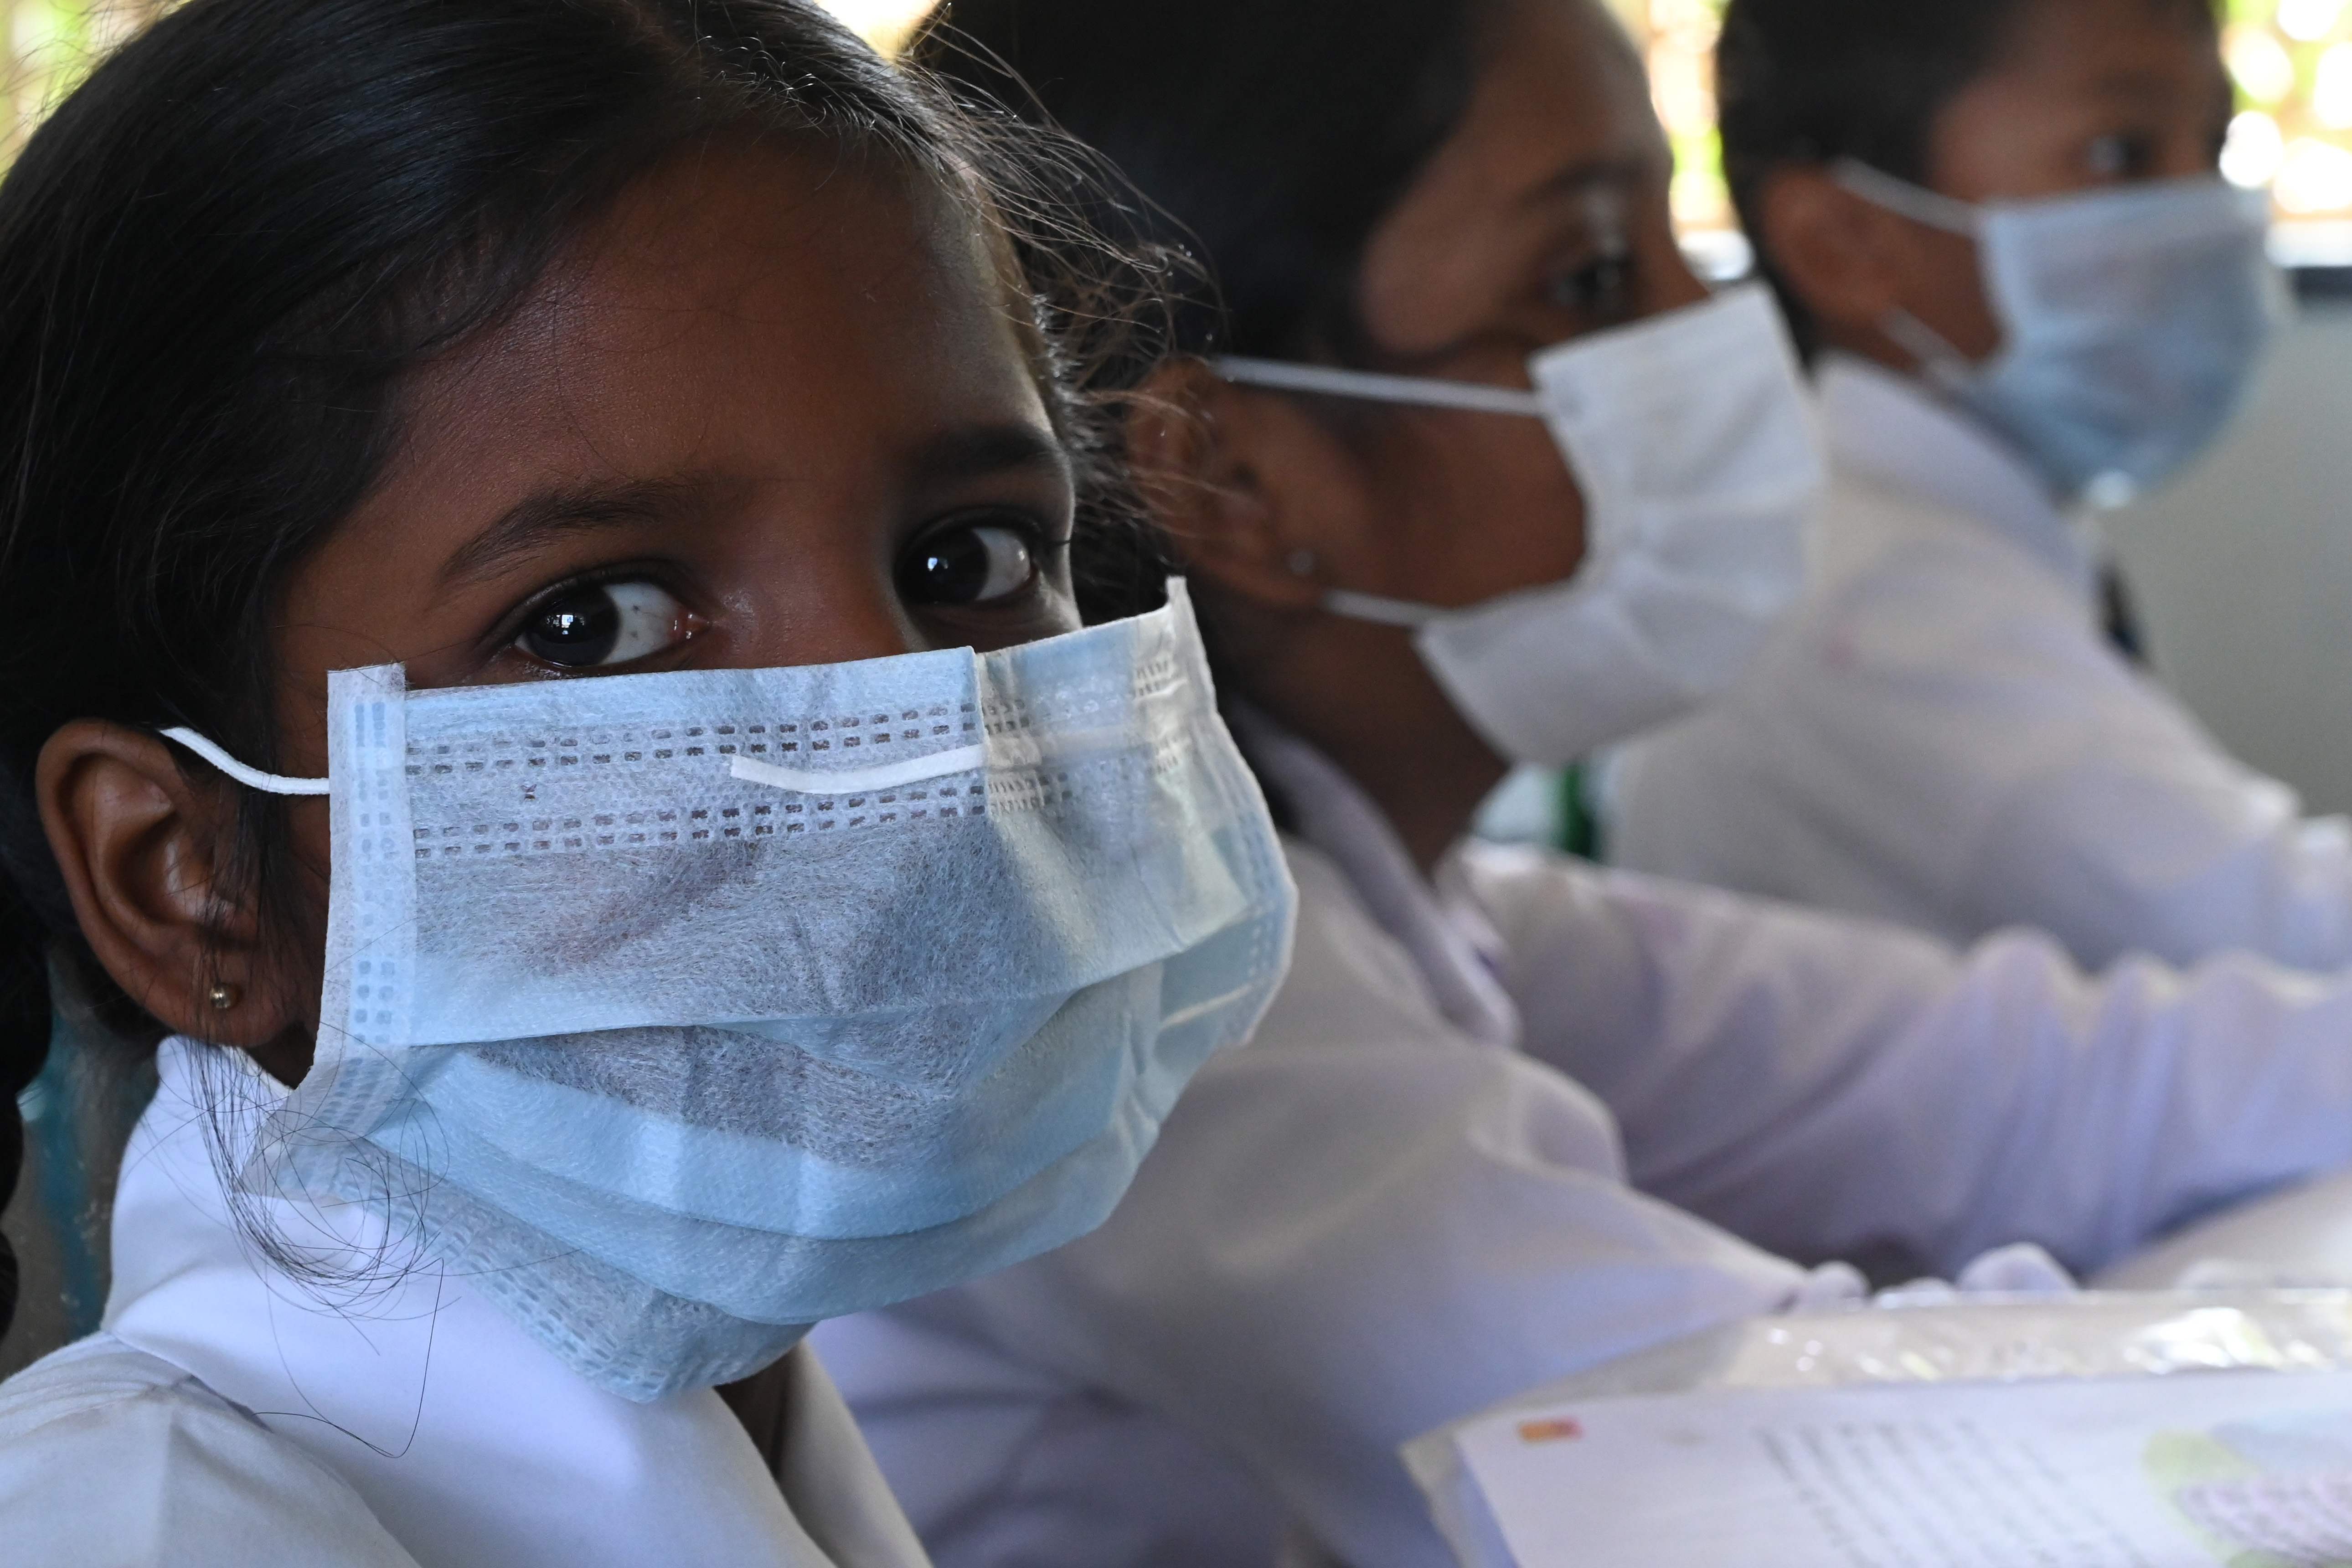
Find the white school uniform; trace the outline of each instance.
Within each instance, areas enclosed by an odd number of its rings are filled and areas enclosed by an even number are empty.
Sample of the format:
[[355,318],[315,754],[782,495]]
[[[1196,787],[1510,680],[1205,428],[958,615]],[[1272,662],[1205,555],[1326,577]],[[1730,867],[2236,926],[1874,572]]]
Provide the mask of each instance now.
[[[161,1090],[131,1139],[113,1213],[114,1282],[102,1330],[0,1384],[0,1555],[23,1568],[247,1568],[262,1563],[341,1568],[920,1568],[926,1560],[838,1397],[805,1345],[792,1352],[780,1473],[771,1473],[738,1418],[709,1389],[639,1405],[594,1388],[539,1346],[463,1280],[426,1269],[319,1294],[261,1258],[229,1218],[202,1110],[224,1086],[234,1095],[267,1083],[226,1053],[173,1039],[161,1047]],[[259,1215],[299,1242],[323,1239],[319,1215],[271,1199]],[[384,1234],[361,1221],[353,1234],[363,1248]]]
[[1254,748],[1303,827],[1288,849],[1302,901],[1294,969],[1254,1041],[1212,1062],[1186,1092],[1124,1204],[1100,1232],[1038,1260],[903,1308],[822,1326],[814,1338],[942,1568],[1266,1563],[1286,1517],[1355,1568],[1440,1568],[1450,1561],[1395,1453],[1406,1438],[1542,1382],[1739,1317],[1861,1289],[1858,1275],[1783,1260],[1866,1257],[1885,1274],[1953,1272],[1989,1247],[2035,1239],[2077,1268],[2095,1268],[2182,1217],[2290,1176],[2352,1161],[2352,978],[2326,983],[2236,958],[2183,975],[2144,963],[2088,981],[2045,938],[2009,935],[1963,956],[1916,934],[1592,868],[1535,851],[1465,848],[1430,888],[1371,805],[1333,767],[1294,742]]
[[1602,803],[1611,861],[1631,868],[1917,925],[1958,942],[2013,924],[2046,928],[2090,965],[2141,951],[2179,964],[2236,948],[2315,970],[2352,964],[2352,826],[2340,817],[2306,818],[2294,791],[2233,761],[2176,700],[2108,646],[2101,632],[2095,542],[2011,449],[1911,382],[1858,359],[1832,355],[1821,371],[1819,400],[1833,467],[1807,598],[1732,690],[1699,715],[1625,747],[1609,768]]

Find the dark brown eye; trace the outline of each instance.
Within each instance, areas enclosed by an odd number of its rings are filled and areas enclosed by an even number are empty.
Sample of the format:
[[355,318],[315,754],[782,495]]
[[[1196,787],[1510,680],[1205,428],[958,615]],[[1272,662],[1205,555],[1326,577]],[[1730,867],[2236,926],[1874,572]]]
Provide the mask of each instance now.
[[940,527],[922,538],[901,562],[897,574],[899,592],[908,604],[951,606],[982,605],[1015,596],[1034,584],[1038,572],[1035,553],[1027,530],[1006,521],[976,520]]
[[1592,258],[1553,278],[1549,289],[1553,303],[1595,317],[1612,319],[1628,314],[1632,310],[1635,265],[1630,253],[1614,252]]
[[682,606],[673,595],[649,582],[589,584],[563,592],[535,608],[516,638],[516,647],[532,658],[560,668],[587,668],[629,663],[658,652],[683,637]]
[[2090,173],[2096,178],[2110,180],[2128,180],[2145,177],[2154,166],[2158,156],[2153,140],[2140,134],[2117,132],[2096,137],[2086,151]]

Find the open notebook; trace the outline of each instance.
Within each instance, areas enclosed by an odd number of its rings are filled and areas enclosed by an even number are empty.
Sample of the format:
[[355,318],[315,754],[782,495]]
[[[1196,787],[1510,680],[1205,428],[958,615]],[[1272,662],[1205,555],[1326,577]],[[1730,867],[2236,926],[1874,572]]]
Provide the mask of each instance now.
[[1432,1435],[1408,1451],[1462,1558],[1475,1568],[2352,1568],[2352,1310],[2340,1293],[2221,1301],[2208,1298],[2086,1298],[2073,1303],[1791,1321],[1717,1342],[1700,1358],[1656,1362],[1647,1381],[1560,1385]]

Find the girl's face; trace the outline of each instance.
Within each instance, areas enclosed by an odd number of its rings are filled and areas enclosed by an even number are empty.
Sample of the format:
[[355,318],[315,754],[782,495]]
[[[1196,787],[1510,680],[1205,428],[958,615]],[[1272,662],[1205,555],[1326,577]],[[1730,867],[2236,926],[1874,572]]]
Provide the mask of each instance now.
[[397,660],[414,688],[555,679],[687,668],[754,668],[845,661],[965,644],[989,649],[1076,627],[1066,556],[1073,509],[1072,479],[978,231],[950,202],[843,172],[825,178],[771,151],[710,151],[642,183],[518,313],[487,338],[416,377],[404,400],[405,437],[375,490],[292,580],[281,638],[282,719],[290,755],[323,772],[326,672]]
[[[1941,194],[1972,204],[2054,196],[2112,185],[2214,175],[2234,103],[2206,0],[2019,0],[1993,66],[1954,95],[1935,118],[1927,152],[1927,184]],[[1885,212],[1809,170],[1789,172],[1772,182],[1762,201],[1764,243],[1784,279],[1811,310],[1831,342],[1906,370],[1912,361],[1877,330],[1895,309],[1907,310],[1970,359],[1984,359],[2000,347],[2001,330],[1987,297],[1973,240]]]
[[[1613,21],[1583,0],[1524,0],[1501,14],[1465,120],[1371,236],[1358,278],[1357,310],[1375,371],[1527,387],[1528,357],[1544,348],[1705,298],[1675,241],[1667,198],[1672,163],[1640,63]],[[1572,575],[1584,554],[1583,505],[1574,479],[1543,423],[1533,419],[1435,410],[1324,405],[1358,469],[1349,505],[1317,508],[1322,525],[1304,540],[1324,584],[1444,605],[1467,605]]]
[[[998,647],[1077,627],[1066,563],[1073,481],[980,231],[947,197],[770,149],[711,146],[644,180],[573,247],[511,319],[419,374],[403,394],[403,437],[374,490],[291,579],[279,635],[279,716],[289,772],[324,774],[326,675],[332,669],[399,661],[413,688],[553,679],[692,668],[787,666],[877,658],[941,647]],[[206,896],[229,818],[226,800],[185,790],[169,756],[108,725],[63,731],[44,757],[44,805],[88,932],[114,977],[172,1027],[257,1048],[282,1079],[299,1077],[314,1029],[323,927],[271,947]],[[291,805],[310,907],[324,910],[329,836],[322,801]],[[206,1001],[216,979],[240,998],[225,1013]],[[149,841],[145,853],[106,852],[124,833]]]
[[[1452,708],[1402,631],[1323,614],[1322,595],[1336,587],[1442,605],[1465,605],[1573,576],[1585,553],[1584,507],[1577,484],[1543,423],[1532,418],[1356,404],[1230,385],[1197,371],[1173,395],[1202,415],[1193,421],[1139,416],[1129,430],[1137,468],[1234,655],[1234,676],[1255,702],[1330,753],[1375,793],[1423,859],[1450,841],[1503,763]],[[1357,279],[1356,304],[1368,369],[1526,388],[1528,356],[1546,347],[1704,300],[1673,234],[1668,198],[1671,161],[1639,59],[1615,22],[1591,0],[1512,0],[1492,20],[1465,117],[1371,235]]]

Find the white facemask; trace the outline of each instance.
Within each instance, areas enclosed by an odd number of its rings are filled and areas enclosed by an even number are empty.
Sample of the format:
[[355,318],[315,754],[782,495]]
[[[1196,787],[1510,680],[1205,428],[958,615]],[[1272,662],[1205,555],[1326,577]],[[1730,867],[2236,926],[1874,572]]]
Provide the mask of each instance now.
[[1800,367],[1769,292],[1748,284],[1686,309],[1542,350],[1528,362],[1535,392],[1244,359],[1217,363],[1226,379],[1282,389],[1546,419],[1585,500],[1586,557],[1573,577],[1458,610],[1335,589],[1324,603],[1336,615],[1415,628],[1417,650],[1459,710],[1503,755],[1522,763],[1559,766],[1690,710],[1734,679],[1802,588],[1804,528],[1826,479]]
[[[391,1204],[394,1222],[595,1383],[635,1399],[741,1377],[773,1360],[813,1321],[927,1293],[1071,1240],[1108,1216],[1192,1071],[1254,1027],[1286,963],[1294,897],[1261,795],[1221,722],[1182,584],[1160,613],[982,656],[963,648],[832,666],[640,675],[407,693],[396,665],[330,677],[331,882],[323,1021],[312,1069],[265,1129],[245,1189]],[[321,783],[257,775],[182,731],[173,734],[251,784],[315,794]]]

